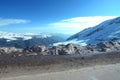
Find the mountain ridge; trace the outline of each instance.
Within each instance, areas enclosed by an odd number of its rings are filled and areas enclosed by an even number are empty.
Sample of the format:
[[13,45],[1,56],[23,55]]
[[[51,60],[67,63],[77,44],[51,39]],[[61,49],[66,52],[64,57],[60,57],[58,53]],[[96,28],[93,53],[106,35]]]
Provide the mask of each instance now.
[[[77,40],[75,41],[79,43],[77,44],[79,44],[83,43],[87,45],[88,44],[94,44],[106,41],[117,40],[119,41],[120,39],[120,17],[118,17],[113,19],[107,20],[101,23],[96,26],[85,29],[84,30],[79,32],[74,35],[73,35],[66,40],[69,42],[73,41],[71,40]],[[82,41],[84,42],[81,42]]]

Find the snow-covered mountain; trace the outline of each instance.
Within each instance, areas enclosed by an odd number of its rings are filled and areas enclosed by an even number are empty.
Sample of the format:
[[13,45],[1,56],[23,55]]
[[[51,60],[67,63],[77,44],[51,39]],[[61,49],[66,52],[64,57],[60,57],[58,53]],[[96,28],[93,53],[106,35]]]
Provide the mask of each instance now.
[[41,44],[48,46],[48,45],[52,45],[52,44],[57,42],[64,41],[64,39],[58,36],[56,36],[48,34],[34,34],[30,33],[20,34],[13,33],[0,31],[0,47],[10,47],[23,48],[27,46],[31,46]]
[[[81,45],[94,44],[96,44],[102,42],[109,41],[113,41],[118,40],[119,42],[120,38],[120,17],[119,17],[105,21],[102,23],[96,26],[85,29],[84,30],[79,32],[72,36],[68,38],[66,42],[62,43],[64,44],[73,43]],[[61,43],[56,43],[59,44]]]
[[22,33],[24,34],[20,33],[19,34],[15,33],[7,32],[0,31],[0,38],[4,38],[8,40],[9,41],[13,40],[17,40],[18,38],[22,38],[24,40],[32,39],[33,37],[40,38],[47,38],[53,36],[49,34],[41,34],[27,33]]

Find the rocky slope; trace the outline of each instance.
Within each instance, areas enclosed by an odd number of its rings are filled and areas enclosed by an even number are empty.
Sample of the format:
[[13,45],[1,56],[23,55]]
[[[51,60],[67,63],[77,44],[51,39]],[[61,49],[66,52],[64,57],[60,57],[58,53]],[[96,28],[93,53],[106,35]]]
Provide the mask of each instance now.
[[3,55],[7,55],[5,54],[10,55],[15,57],[18,56],[23,56],[38,55],[78,55],[82,56],[86,55],[90,55],[109,52],[114,52],[118,51],[116,52],[120,51],[120,42],[112,41],[108,42],[105,42],[99,43],[95,45],[80,46],[78,45],[73,44],[61,45],[56,46],[48,47],[44,45],[42,45],[30,46],[23,49],[17,49],[12,47],[10,48],[0,48],[0,54]]

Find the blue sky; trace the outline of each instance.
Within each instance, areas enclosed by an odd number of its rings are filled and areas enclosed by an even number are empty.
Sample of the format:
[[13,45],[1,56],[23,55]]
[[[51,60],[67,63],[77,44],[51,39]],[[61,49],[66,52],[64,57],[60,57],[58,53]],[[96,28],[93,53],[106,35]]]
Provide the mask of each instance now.
[[93,26],[105,20],[110,19],[116,17],[120,15],[120,0],[0,0],[0,29],[1,31],[26,33],[27,32],[40,33],[44,32],[45,33],[59,33],[72,34],[76,33],[85,28]]

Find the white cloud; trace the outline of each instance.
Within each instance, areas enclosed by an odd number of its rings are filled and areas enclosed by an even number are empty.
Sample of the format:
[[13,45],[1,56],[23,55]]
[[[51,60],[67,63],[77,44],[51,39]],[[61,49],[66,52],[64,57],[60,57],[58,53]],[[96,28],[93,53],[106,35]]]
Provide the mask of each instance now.
[[106,20],[118,17],[116,16],[89,16],[87,17],[78,17],[67,19],[62,20],[54,23],[49,24],[49,26],[51,26],[55,29],[60,31],[64,33],[73,34],[82,30],[86,28],[95,26]]
[[30,22],[28,20],[20,19],[8,19],[0,18],[0,26],[4,26],[12,24],[18,24]]

